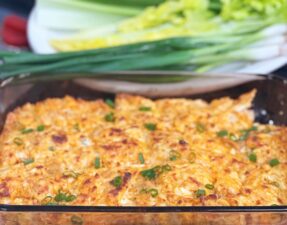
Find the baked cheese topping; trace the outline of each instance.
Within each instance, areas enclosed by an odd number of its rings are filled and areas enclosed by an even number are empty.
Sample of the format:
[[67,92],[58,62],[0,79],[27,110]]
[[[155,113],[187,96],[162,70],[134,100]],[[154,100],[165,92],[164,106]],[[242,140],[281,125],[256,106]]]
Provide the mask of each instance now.
[[101,206],[254,206],[287,205],[287,166],[286,159],[287,131],[286,127],[259,124],[254,121],[254,112],[250,110],[256,91],[251,91],[234,100],[227,97],[214,100],[209,103],[202,100],[176,99],[162,99],[154,101],[143,97],[121,94],[116,96],[115,101],[105,100],[87,101],[70,97],[59,99],[50,99],[34,104],[27,104],[17,109],[9,114],[0,139],[1,150],[0,165],[0,204],[33,205],[78,205]]

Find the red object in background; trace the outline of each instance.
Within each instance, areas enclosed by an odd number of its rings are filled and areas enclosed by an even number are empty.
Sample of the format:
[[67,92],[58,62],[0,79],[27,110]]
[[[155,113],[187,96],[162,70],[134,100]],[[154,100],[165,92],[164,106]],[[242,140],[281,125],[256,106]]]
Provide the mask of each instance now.
[[4,43],[11,45],[19,47],[28,47],[27,28],[27,21],[24,19],[18,16],[14,15],[9,15],[4,18],[2,30],[2,38]]

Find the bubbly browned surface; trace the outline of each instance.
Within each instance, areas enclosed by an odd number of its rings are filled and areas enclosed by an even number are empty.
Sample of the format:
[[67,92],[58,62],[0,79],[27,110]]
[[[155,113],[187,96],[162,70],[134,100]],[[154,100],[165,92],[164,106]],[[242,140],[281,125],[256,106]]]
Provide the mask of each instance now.
[[[142,97],[123,94],[116,96],[115,108],[111,108],[103,100],[87,101],[66,97],[62,99],[50,99],[34,104],[27,104],[9,114],[0,141],[1,150],[0,197],[0,204],[32,204],[95,205],[124,206],[182,206],[205,205],[226,206],[283,205],[287,203],[286,182],[286,162],[287,128],[255,123],[253,113],[249,108],[256,92],[252,91],[235,100],[225,97],[208,103],[201,100],[177,99],[165,99],[153,101]],[[73,196],[71,201],[56,201],[55,197],[64,192],[66,196]],[[155,177],[151,179],[141,173],[149,168],[155,170]],[[273,159],[279,159],[279,164],[272,167],[269,163]],[[107,121],[106,116],[112,112],[115,121]],[[120,177],[120,185],[116,186],[112,182],[116,177]],[[146,124],[156,125],[156,130],[146,129]],[[95,158],[100,160],[100,168],[95,167]],[[256,155],[257,161],[250,160],[250,154]],[[218,135],[224,130],[228,131],[228,135]],[[139,153],[144,157],[144,163],[139,158]],[[215,187],[208,190],[207,184]],[[146,107],[145,112],[139,109]]]

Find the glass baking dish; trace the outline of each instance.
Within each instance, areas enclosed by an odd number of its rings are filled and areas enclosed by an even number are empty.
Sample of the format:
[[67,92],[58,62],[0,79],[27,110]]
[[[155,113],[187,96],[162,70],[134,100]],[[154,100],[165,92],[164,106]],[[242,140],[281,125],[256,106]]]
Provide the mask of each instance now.
[[[243,93],[255,88],[258,92],[253,104],[257,121],[263,123],[273,123],[279,125],[287,125],[287,81],[274,76],[270,76],[223,74],[214,74],[198,75],[185,72],[179,72],[149,71],[151,72],[123,72],[114,74],[114,81],[97,80],[86,74],[86,78],[73,74],[61,79],[56,75],[42,81],[30,77],[26,78],[4,81],[0,90],[0,125],[2,129],[7,113],[28,102],[34,103],[50,97],[62,97],[67,95],[90,100],[98,98],[113,97],[114,92],[126,92],[144,95],[154,98],[169,97],[201,98],[208,101],[224,96],[236,97]],[[200,224],[221,225],[253,225],[257,224],[264,225],[270,224],[277,225],[287,225],[287,206],[243,207],[146,207],[113,207],[91,206],[34,206],[0,205],[0,224],[19,225],[33,224],[38,225],[110,225],[161,225],[165,224],[186,225]],[[180,74],[189,80],[182,83],[167,84],[163,85],[137,84],[130,82],[121,82],[116,80],[120,76],[133,76],[138,73],[143,77],[166,74],[170,75]]]

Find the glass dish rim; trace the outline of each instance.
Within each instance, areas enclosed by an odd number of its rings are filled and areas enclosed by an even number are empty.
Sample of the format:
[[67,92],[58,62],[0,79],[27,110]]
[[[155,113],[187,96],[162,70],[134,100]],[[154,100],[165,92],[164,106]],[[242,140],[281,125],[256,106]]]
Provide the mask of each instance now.
[[[103,72],[81,73],[75,73],[77,74],[71,73],[67,74],[67,77],[58,79],[57,75],[61,74],[60,72],[46,73],[40,73],[43,75],[54,75],[52,79],[48,80],[38,80],[37,78],[32,81],[25,79],[30,78],[30,74],[21,74],[12,78],[0,79],[0,90],[11,85],[15,85],[32,84],[36,82],[44,83],[54,81],[74,80],[85,79],[96,79],[95,75],[133,75],[135,74],[143,76],[162,75],[160,76],[168,75],[172,75],[191,76],[195,78],[217,78],[215,77],[222,78],[233,78],[231,77],[238,78],[259,78],[254,80],[278,80],[283,82],[287,82],[287,77],[283,77],[272,73],[267,75],[261,74],[249,73],[251,74],[233,73],[220,73],[222,72],[214,73],[198,73],[190,71],[184,71],[176,70],[172,71],[160,70],[140,70],[138,71],[119,71]],[[251,80],[246,80],[249,81]]]
[[75,212],[88,213],[194,213],[192,212],[199,213],[215,212],[218,213],[246,213],[250,212],[267,213],[283,213],[287,212],[287,205],[281,206],[70,206],[60,205],[56,206],[38,205],[12,205],[0,204],[0,212],[55,212],[53,213],[60,212],[71,213]]
[[[18,205],[0,204],[0,212],[6,212],[17,213],[24,212],[35,212],[44,213],[48,212],[55,213],[73,213],[77,212],[84,213],[133,213],[131,214],[140,213],[283,213],[287,212],[287,205],[279,206],[276,205],[272,206],[80,206],[50,205],[52,206],[44,205]],[[163,75],[165,73],[173,74],[176,73],[180,73],[184,75],[197,75],[196,73],[183,71],[122,71],[118,72],[111,72],[117,74],[131,74],[138,73],[142,75],[150,75],[155,73]],[[281,82],[287,82],[287,78],[282,77],[275,74],[264,75],[260,74],[235,74],[236,77],[257,77],[263,80],[277,80]],[[229,77],[234,74],[215,73],[213,74],[200,74],[201,77],[210,77],[208,76],[217,77],[227,76]],[[7,86],[13,85],[13,80],[9,82],[8,81],[7,85],[2,83],[0,90],[4,89]],[[75,77],[66,79],[64,80],[69,80],[91,78],[87,76],[88,77]],[[53,81],[58,79],[52,79]],[[29,84],[29,82],[23,84]],[[42,82],[47,82],[45,81],[39,81]]]

